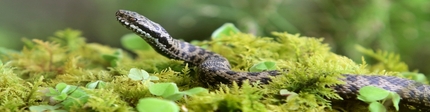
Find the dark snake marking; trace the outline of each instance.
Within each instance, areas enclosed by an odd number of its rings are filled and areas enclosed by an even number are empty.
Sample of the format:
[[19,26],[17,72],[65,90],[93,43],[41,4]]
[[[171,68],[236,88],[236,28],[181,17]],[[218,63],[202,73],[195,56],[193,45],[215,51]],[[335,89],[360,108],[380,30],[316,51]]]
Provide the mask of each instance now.
[[[216,84],[220,83],[230,84],[234,81],[240,83],[245,80],[252,82],[260,81],[261,83],[266,84],[271,81],[270,77],[275,76],[280,74],[279,71],[249,72],[240,72],[232,71],[228,60],[222,56],[215,53],[176,39],[172,38],[164,28],[158,24],[135,12],[124,10],[120,10],[115,13],[117,18],[120,23],[140,36],[147,42],[160,54],[169,58],[179,60],[195,65],[199,68],[200,80],[209,84]],[[430,108],[430,87],[426,85],[410,80],[389,76],[374,76],[356,75],[344,74],[344,78],[340,80],[345,80],[346,84],[334,86],[334,90],[341,96],[344,98],[354,98],[357,96],[359,88],[370,85],[386,89],[390,91],[397,92],[402,98],[401,102],[409,105],[420,106]]]

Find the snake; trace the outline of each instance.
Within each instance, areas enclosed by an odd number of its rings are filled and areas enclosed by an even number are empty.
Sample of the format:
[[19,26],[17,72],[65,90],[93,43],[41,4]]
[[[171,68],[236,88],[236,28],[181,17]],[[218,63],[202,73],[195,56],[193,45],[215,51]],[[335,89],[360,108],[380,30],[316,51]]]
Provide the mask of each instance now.
[[[194,45],[184,41],[173,38],[162,26],[157,23],[152,21],[136,12],[125,10],[118,10],[116,13],[117,20],[124,26],[138,35],[143,39],[158,53],[168,58],[176,60],[181,60],[192,65],[194,65],[198,68],[199,78],[200,80],[209,84],[221,83],[228,84],[235,82],[240,83],[246,80],[250,82],[259,82],[262,84],[267,84],[271,82],[271,77],[275,77],[281,74],[282,71],[273,70],[258,72],[240,72],[231,70],[231,66],[226,58],[218,54]],[[336,93],[343,98],[355,98],[359,93],[359,89],[365,86],[375,86],[390,91],[398,93],[401,98],[401,103],[426,108],[430,108],[430,86],[411,80],[392,76],[372,75],[343,74],[341,80],[345,82],[345,84],[336,85],[332,87]]]

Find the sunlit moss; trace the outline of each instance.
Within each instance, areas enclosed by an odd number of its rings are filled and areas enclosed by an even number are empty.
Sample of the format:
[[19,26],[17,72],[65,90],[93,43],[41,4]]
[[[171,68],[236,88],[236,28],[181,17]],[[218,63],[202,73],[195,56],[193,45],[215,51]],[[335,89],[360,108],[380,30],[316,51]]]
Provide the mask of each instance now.
[[[1,58],[4,65],[0,67],[0,110],[15,111],[27,110],[29,106],[48,104],[49,101],[43,100],[44,92],[38,92],[39,87],[52,87],[61,82],[84,88],[87,83],[99,80],[106,82],[106,87],[102,89],[84,89],[90,97],[87,104],[82,107],[73,107],[72,111],[86,110],[103,111],[133,111],[139,99],[147,97],[156,97],[149,92],[148,86],[140,81],[133,81],[126,76],[131,68],[143,69],[151,75],[159,77],[161,79],[153,82],[171,82],[176,83],[180,90],[186,90],[194,87],[206,85],[198,81],[195,72],[196,67],[166,58],[152,50],[123,52],[113,67],[111,62],[101,56],[114,53],[120,49],[93,43],[86,43],[79,31],[68,29],[58,32],[48,41],[37,40],[27,41],[27,45],[21,52],[10,54]],[[382,73],[392,75],[396,72],[368,70],[368,64],[357,64],[346,57],[337,55],[331,52],[327,44],[322,43],[322,39],[301,36],[297,34],[279,33],[275,32],[273,37],[258,37],[248,34],[237,34],[212,40],[193,43],[220,54],[226,57],[232,65],[232,69],[238,71],[248,71],[251,66],[260,62],[269,61],[275,62],[278,70],[285,71],[281,76],[277,76],[270,85],[257,85],[245,83],[241,87],[237,85],[222,85],[214,84],[209,87],[210,93],[200,94],[183,98],[177,102],[182,108],[191,112],[210,111],[241,111],[245,112],[284,111],[330,111],[334,107],[338,110],[350,110],[345,107],[332,105],[333,100],[342,100],[329,86],[345,83],[337,79],[343,77],[339,74],[373,74]],[[279,96],[280,89],[285,89],[299,94],[294,97]],[[394,67],[397,71],[405,65],[401,67]],[[365,107],[365,105],[353,108]]]

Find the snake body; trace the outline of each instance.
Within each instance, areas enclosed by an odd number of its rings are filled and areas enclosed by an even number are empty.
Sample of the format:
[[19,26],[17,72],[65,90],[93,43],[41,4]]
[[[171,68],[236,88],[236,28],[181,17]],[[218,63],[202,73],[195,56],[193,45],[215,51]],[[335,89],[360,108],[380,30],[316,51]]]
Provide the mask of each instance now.
[[[189,63],[198,67],[200,76],[200,80],[201,80],[210,84],[222,83],[226,84],[230,84],[234,81],[240,83],[245,80],[252,82],[260,81],[261,83],[266,84],[272,81],[270,77],[279,75],[280,71],[246,72],[242,72],[232,71],[228,60],[222,56],[218,54],[201,48],[197,46],[192,45],[189,43],[172,38],[166,30],[160,25],[135,12],[124,10],[120,10],[115,13],[117,18],[120,23],[140,36],[154,48],[159,54],[172,59],[181,60],[187,63]],[[419,83],[411,80],[390,76],[375,76],[359,75],[343,74],[344,78],[340,79],[346,82],[346,84],[338,85],[332,87],[342,98],[355,98],[358,94],[358,90],[363,87],[370,85],[382,88],[390,91],[397,92],[402,98],[401,102],[407,104],[414,105],[418,105],[422,107],[430,108],[430,86]]]

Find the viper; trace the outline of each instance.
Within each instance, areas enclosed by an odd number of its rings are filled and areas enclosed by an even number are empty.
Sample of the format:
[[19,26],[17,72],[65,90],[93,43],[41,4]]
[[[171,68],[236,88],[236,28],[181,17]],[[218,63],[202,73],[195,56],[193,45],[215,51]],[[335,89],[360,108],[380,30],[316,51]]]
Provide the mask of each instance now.
[[[249,80],[250,82],[254,82],[258,81],[263,84],[267,84],[272,80],[270,79],[282,73],[276,70],[259,72],[240,72],[231,70],[231,66],[228,60],[219,54],[210,51],[191,44],[187,42],[175,39],[160,25],[137,13],[132,11],[120,10],[116,12],[117,20],[124,26],[138,35],[148,43],[160,54],[171,59],[180,60],[193,65],[197,66],[200,77],[201,80],[210,84],[217,84],[219,83],[230,84],[234,82],[240,83],[245,80]],[[386,90],[398,93],[402,99],[401,102],[407,104],[421,107],[430,108],[430,86],[411,80],[392,76],[377,76],[361,75],[343,74],[344,78],[340,78],[347,83],[344,84],[333,86],[334,91],[344,98],[352,98],[357,96],[360,88],[371,85],[382,88]]]

